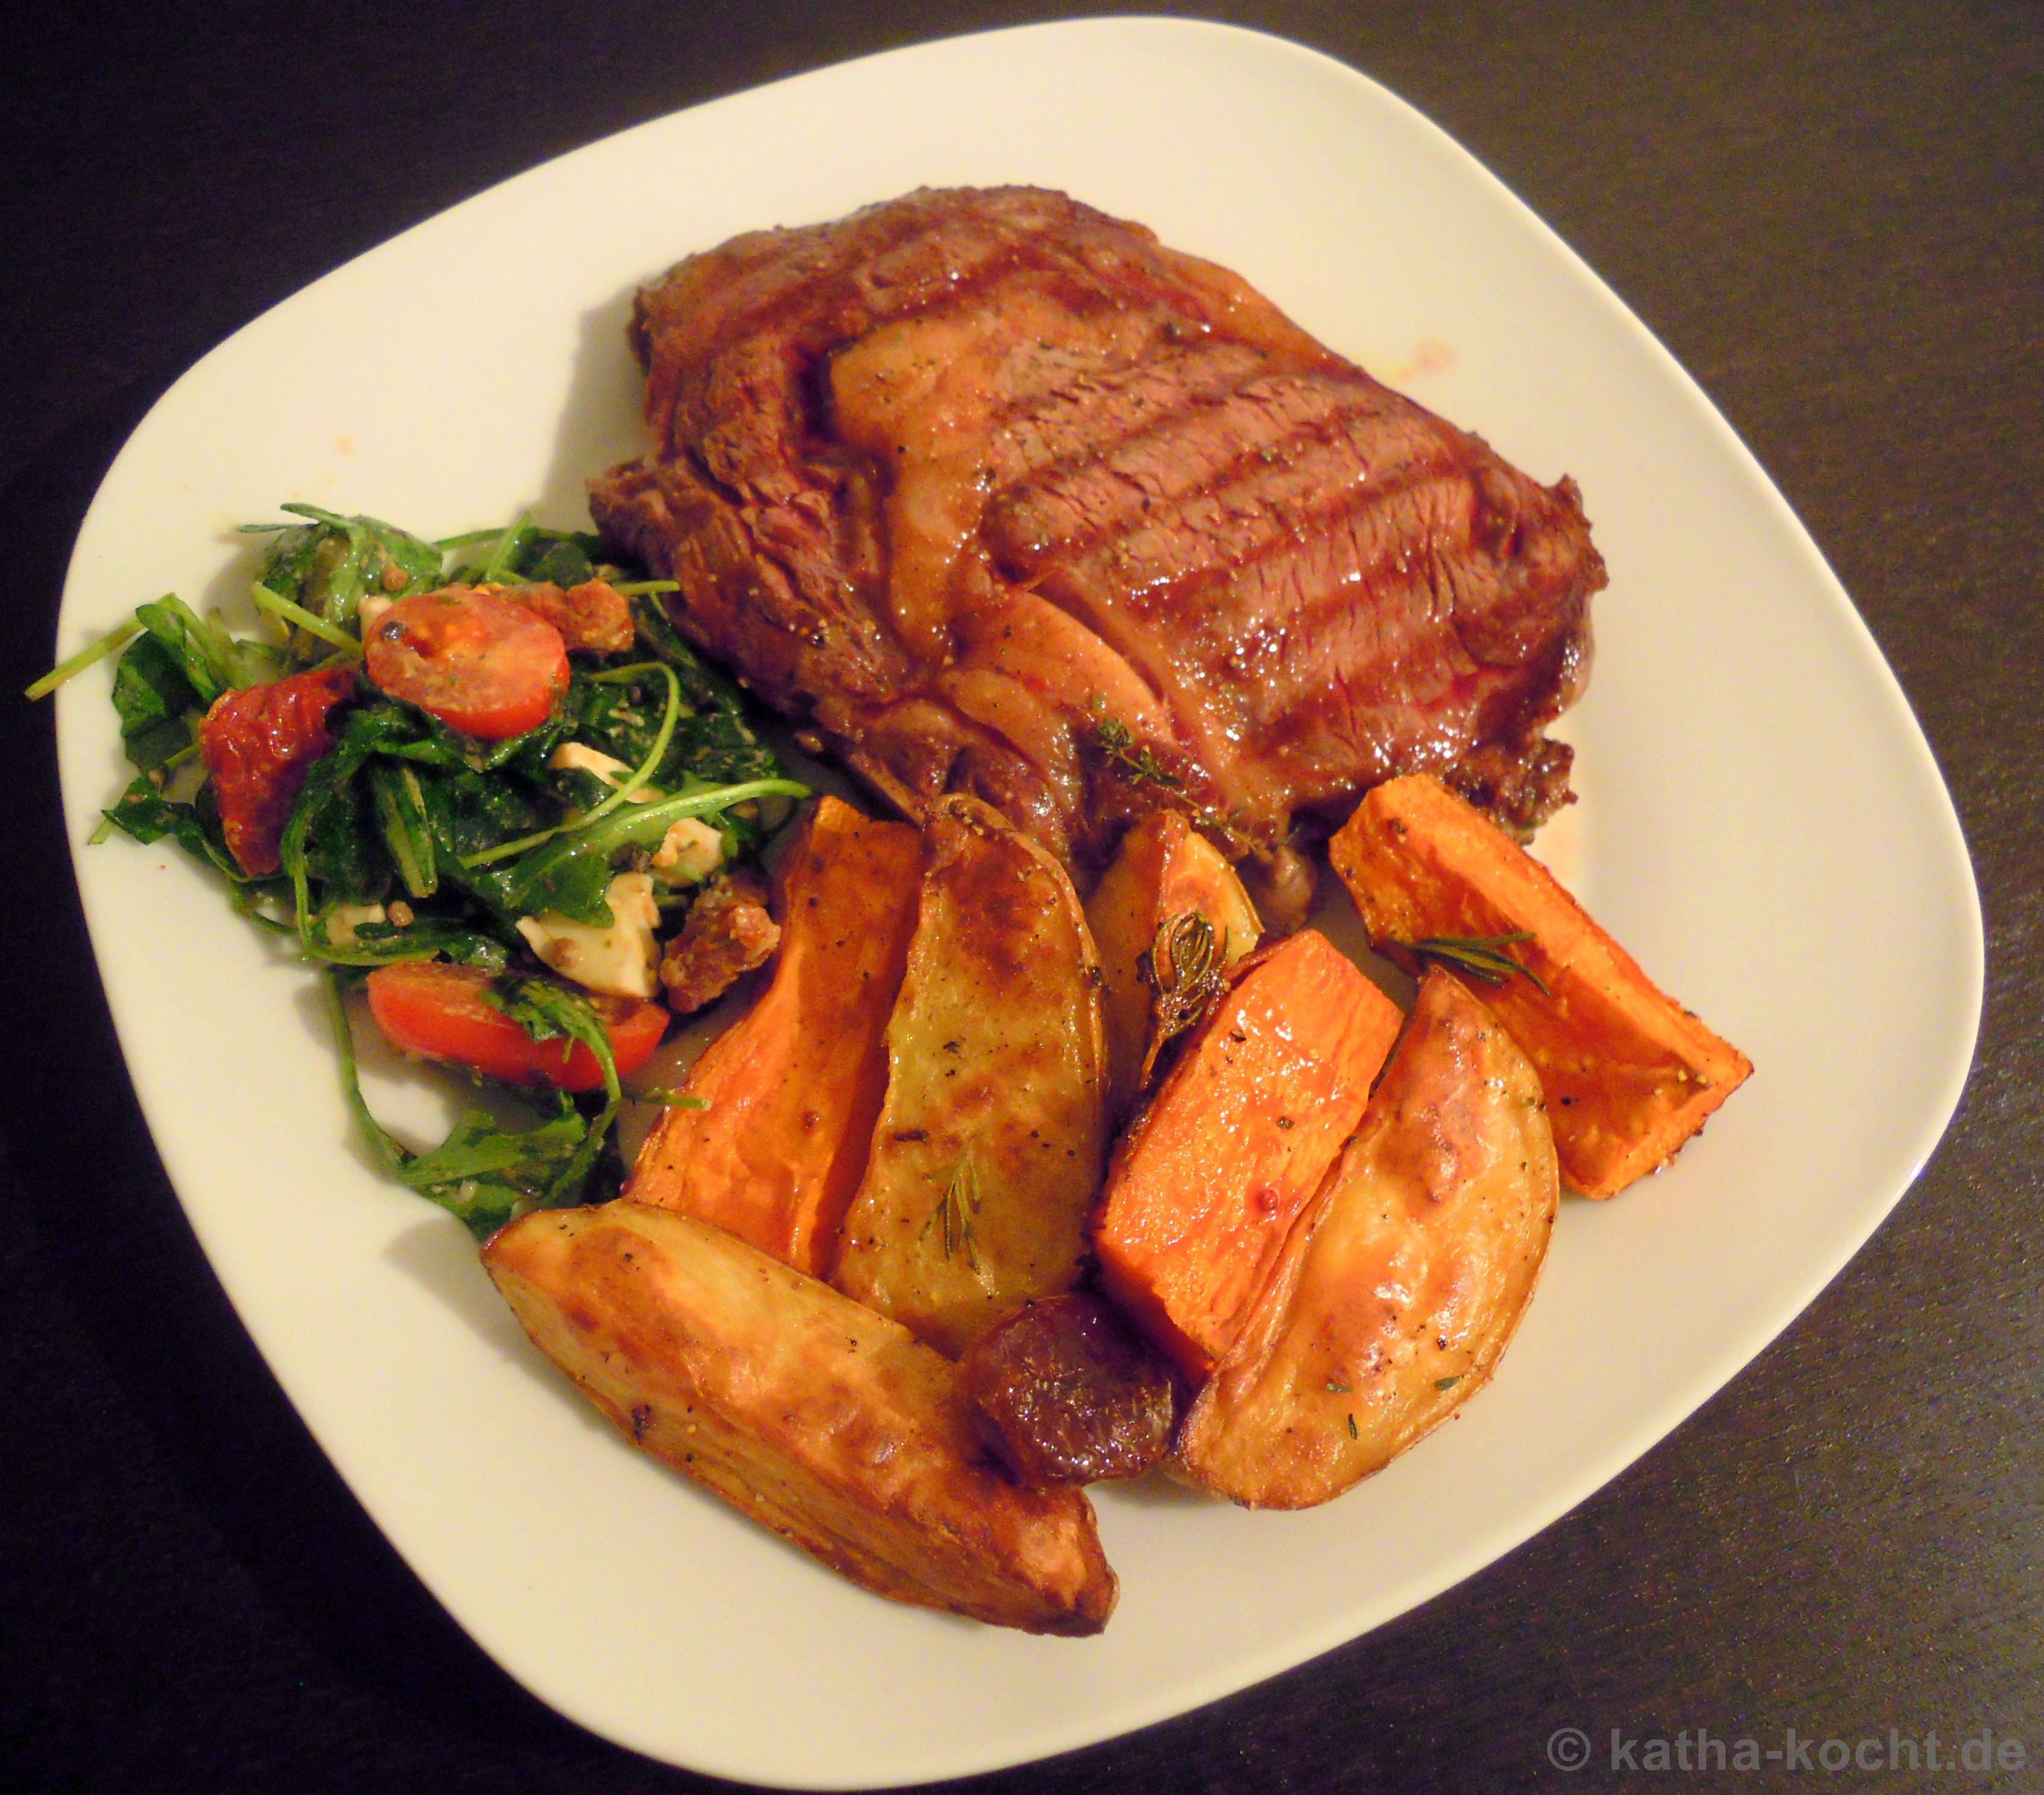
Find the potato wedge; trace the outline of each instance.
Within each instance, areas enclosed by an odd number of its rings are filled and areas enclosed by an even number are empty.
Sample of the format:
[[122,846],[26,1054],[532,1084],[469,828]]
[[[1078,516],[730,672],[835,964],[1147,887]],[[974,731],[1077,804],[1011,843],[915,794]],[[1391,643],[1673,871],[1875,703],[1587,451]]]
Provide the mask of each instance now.
[[1535,1072],[1496,1018],[1453,977],[1430,971],[1359,1128],[1286,1243],[1277,1269],[1231,1350],[1186,1416],[1178,1445],[1181,1466],[1200,1486],[1251,1507],[1304,1508],[1337,1496],[1420,1438],[1490,1377],[1532,1292],[1558,1207],[1554,1150]]
[[865,1178],[847,1216],[834,1281],[839,1288],[954,1356],[1015,1304],[1066,1291],[1078,1282],[1105,1146],[1105,1074],[1097,963],[1080,903],[1061,865],[990,808],[970,797],[948,796],[932,808],[916,929],[898,1001],[887,1029],[888,1085]]
[[1435,938],[1493,939],[1526,932],[1508,950],[1546,989],[1516,975],[1481,994],[1535,1066],[1546,1092],[1562,1175],[1570,1189],[1605,1198],[1667,1161],[1752,1071],[1750,1060],[1657,987],[1542,866],[1479,813],[1429,775],[1412,775],[1374,788],[1330,844],[1330,859],[1353,896],[1374,947],[1412,967],[1401,945]]
[[1322,935],[1306,929],[1247,961],[1230,990],[1193,1032],[1157,1094],[1116,1149],[1093,1234],[1101,1282],[1191,1382],[1199,1382],[1226,1350],[1276,1260],[1288,1232],[1362,1117],[1371,1086],[1401,1026],[1398,1009]]
[[820,1276],[828,1271],[844,1211],[858,1187],[886,1081],[885,1028],[901,981],[921,865],[921,840],[910,825],[869,820],[832,797],[820,799],[784,853],[775,879],[782,936],[770,986],[745,1016],[712,1044],[691,1069],[686,1087],[706,1109],[669,1108],[646,1139],[626,1186],[626,1195],[713,1221],[797,1269]]
[[1031,1632],[1090,1635],[1104,1626],[1117,1593],[1088,1502],[1077,1490],[1025,1492],[1005,1478],[981,1446],[954,1366],[900,1328],[710,1224],[672,1211],[623,1200],[596,1208],[536,1211],[507,1226],[485,1247],[484,1264],[530,1336],[627,1438],[876,1593]]
[[1109,1111],[1118,1118],[1131,1113],[1138,1104],[1172,1018],[1160,1016],[1160,1005],[1168,1007],[1169,990],[1161,990],[1155,964],[1162,944],[1164,983],[1184,985],[1186,969],[1171,967],[1169,944],[1174,925],[1189,915],[1203,917],[1212,936],[1215,966],[1222,974],[1254,950],[1262,936],[1262,924],[1243,884],[1224,855],[1176,812],[1159,811],[1147,816],[1130,829],[1085,907],[1104,975],[1103,1019],[1108,1053]]

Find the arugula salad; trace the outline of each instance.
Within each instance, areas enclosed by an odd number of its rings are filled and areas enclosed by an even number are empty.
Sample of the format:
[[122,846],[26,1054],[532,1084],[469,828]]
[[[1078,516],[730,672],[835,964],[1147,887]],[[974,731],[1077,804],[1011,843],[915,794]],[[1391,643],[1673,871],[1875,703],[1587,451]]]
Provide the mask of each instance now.
[[[751,724],[736,687],[701,662],[669,621],[659,596],[674,587],[605,561],[597,536],[517,524],[435,542],[374,519],[290,503],[291,522],[244,527],[263,540],[252,599],[269,633],[239,637],[172,594],[139,606],[133,618],[29,689],[40,698],[92,663],[117,655],[112,694],[134,778],[94,835],[175,840],[227,881],[235,909],[324,968],[348,1102],[390,1174],[460,1217],[480,1240],[526,1210],[605,1199],[622,1178],[613,1132],[627,1076],[659,1045],[670,1013],[660,999],[659,941],[682,927],[697,898],[757,855],[806,787],[791,780]],[[378,1027],[400,1047],[528,1094],[524,1127],[471,1109],[432,1151],[413,1153],[378,1124],[360,1093],[346,999],[359,986]]]

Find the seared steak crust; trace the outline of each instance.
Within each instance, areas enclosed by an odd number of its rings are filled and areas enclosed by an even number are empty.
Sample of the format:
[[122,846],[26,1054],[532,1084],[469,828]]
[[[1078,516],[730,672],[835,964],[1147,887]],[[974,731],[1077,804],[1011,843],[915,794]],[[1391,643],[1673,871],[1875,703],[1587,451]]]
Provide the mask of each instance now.
[[605,532],[678,582],[676,621],[775,707],[811,726],[911,817],[948,790],[975,793],[1082,867],[1106,852],[1128,816],[1163,802],[1187,806],[1239,852],[1324,833],[1369,786],[1402,772],[1437,768],[1521,829],[1566,800],[1567,750],[1540,732],[1578,694],[1589,665],[1588,599],[1604,580],[1573,482],[1543,488],[1488,448],[1312,340],[1236,277],[1055,192],[1019,189],[920,191],[832,224],[749,234],[685,262],[639,295],[632,340],[647,372],[654,452],[594,482],[591,509]]

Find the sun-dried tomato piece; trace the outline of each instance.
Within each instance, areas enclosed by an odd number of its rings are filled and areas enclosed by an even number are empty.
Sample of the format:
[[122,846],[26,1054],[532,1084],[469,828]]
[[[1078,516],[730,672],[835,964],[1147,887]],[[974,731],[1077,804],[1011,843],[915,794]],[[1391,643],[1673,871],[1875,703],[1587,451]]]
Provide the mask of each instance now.
[[214,702],[200,727],[200,748],[215,790],[228,846],[246,874],[260,877],[279,871],[280,837],[310,767],[332,744],[325,721],[332,709],[353,694],[355,678],[349,667],[331,667],[293,675],[270,684],[225,693]]
[[564,590],[555,583],[541,582],[488,589],[528,609],[549,622],[560,633],[567,649],[617,653],[631,649],[637,632],[628,599],[605,582],[593,579]]

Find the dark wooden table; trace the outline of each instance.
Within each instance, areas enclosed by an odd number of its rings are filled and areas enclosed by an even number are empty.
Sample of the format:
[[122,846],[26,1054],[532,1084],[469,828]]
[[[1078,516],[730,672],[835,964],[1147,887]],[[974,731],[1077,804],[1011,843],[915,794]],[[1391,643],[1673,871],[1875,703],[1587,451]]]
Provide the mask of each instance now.
[[[2022,1740],[2029,1762],[1992,1786],[2044,1788],[2044,1254],[2039,1247],[2044,813],[2044,11],[2017,3],[1810,9],[1251,0],[1190,10],[1280,31],[1343,58],[1402,93],[1472,148],[1603,274],[1710,391],[1807,522],[1869,622],[1937,750],[1972,844],[1988,924],[1990,985],[1977,1067],[1951,1133],[1886,1227],[1808,1312],[1717,1400],[1617,1482],[1498,1565],[1400,1621],[1262,1687],[1135,1737],[985,1781],[997,1790],[1464,1790],[1636,1783],[1608,1765],[1607,1735],[1842,1738]],[[18,1790],[670,1790],[697,1781],[611,1748],[552,1716],[488,1662],[413,1582],[315,1450],[240,1328],[184,1226],[122,1076],[69,882],[46,714],[3,704],[13,950],[1,1070],[0,1786]],[[6,681],[16,692],[47,663],[66,555],[86,502],[127,429],[185,367],[263,308],[386,236],[555,152],[679,106],[864,52],[1066,11],[1024,3],[659,4],[290,6],[248,0],[205,7],[69,5],[3,28],[6,379],[0,385]],[[1984,1774],[1821,1769],[1673,1776],[1692,1786],[1988,1786]],[[1592,1770],[1566,1778],[1546,1763],[1548,1738],[1569,1724],[1599,1742]]]

